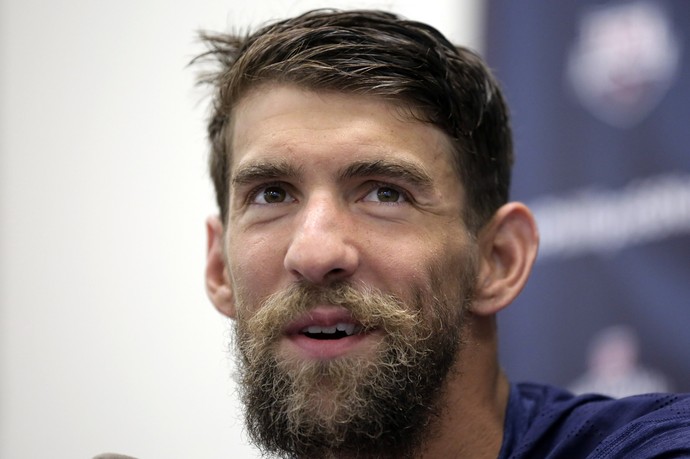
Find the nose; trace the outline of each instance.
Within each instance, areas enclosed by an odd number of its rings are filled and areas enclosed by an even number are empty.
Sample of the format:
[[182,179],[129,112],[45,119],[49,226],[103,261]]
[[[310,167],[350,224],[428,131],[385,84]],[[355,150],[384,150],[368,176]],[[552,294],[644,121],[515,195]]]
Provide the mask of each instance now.
[[320,285],[348,278],[355,272],[359,263],[359,253],[353,244],[354,228],[345,208],[335,200],[323,197],[314,197],[307,202],[297,218],[297,223],[284,260],[285,269],[301,280]]

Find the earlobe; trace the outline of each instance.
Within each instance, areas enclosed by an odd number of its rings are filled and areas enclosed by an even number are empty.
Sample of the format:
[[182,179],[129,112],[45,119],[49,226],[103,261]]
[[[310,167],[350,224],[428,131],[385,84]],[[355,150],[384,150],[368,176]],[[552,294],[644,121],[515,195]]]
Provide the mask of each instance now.
[[480,254],[479,274],[477,280],[475,300],[471,308],[474,313],[480,315],[493,315],[511,303],[520,292],[526,283],[532,268],[538,249],[539,238],[535,220],[529,209],[522,203],[512,202],[501,207],[490,221],[481,231],[478,239]]
[[206,281],[206,288],[209,298],[219,312],[231,318],[235,318],[236,313],[233,294],[228,275],[223,248],[223,236],[224,232],[222,223],[217,215],[208,218],[206,222],[207,232],[207,259],[205,275]]

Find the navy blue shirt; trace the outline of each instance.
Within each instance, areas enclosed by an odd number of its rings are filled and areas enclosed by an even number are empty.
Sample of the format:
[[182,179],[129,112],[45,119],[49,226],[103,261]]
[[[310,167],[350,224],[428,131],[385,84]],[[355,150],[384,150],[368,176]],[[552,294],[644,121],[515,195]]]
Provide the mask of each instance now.
[[524,383],[512,385],[506,416],[503,443],[498,459],[537,458],[561,458],[565,459],[594,458],[690,458],[690,394],[651,394],[615,399],[599,395],[589,395],[575,396],[568,392],[551,386]]

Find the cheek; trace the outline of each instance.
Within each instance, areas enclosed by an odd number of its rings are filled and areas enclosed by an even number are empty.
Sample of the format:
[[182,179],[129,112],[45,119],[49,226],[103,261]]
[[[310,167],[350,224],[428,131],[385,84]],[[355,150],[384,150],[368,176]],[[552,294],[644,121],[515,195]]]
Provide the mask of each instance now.
[[420,293],[436,295],[440,293],[447,294],[449,290],[453,292],[458,289],[465,290],[467,286],[467,277],[472,277],[474,265],[473,246],[464,236],[459,234],[448,238],[433,238],[429,237],[411,242],[402,247],[392,255],[385,258],[386,268],[379,264],[379,272],[385,270],[389,273],[387,277],[392,284],[395,290],[403,289],[409,294],[410,290],[415,290]]
[[[410,290],[428,290],[431,284],[429,267],[437,262],[438,256],[442,251],[435,249],[435,245],[430,243],[429,238],[406,238],[404,242],[399,239],[393,244],[379,244],[367,249],[367,255],[362,264],[363,269],[370,268],[374,276],[372,280],[374,285],[382,290],[401,295],[406,299],[410,294]],[[365,278],[370,277],[364,273]]]
[[260,298],[272,292],[272,285],[276,284],[281,277],[284,256],[277,244],[271,242],[269,238],[260,237],[244,238],[238,237],[230,240],[228,244],[229,274],[238,297],[248,299],[252,297]]

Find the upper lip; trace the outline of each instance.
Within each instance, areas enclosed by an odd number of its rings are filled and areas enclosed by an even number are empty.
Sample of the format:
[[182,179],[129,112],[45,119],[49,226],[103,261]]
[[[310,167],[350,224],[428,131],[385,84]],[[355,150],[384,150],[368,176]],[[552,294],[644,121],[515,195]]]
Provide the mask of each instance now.
[[335,327],[338,325],[353,325],[356,327],[361,327],[361,323],[354,318],[349,310],[340,306],[317,306],[289,323],[285,328],[284,332],[288,335],[298,334],[310,326],[323,327]]

